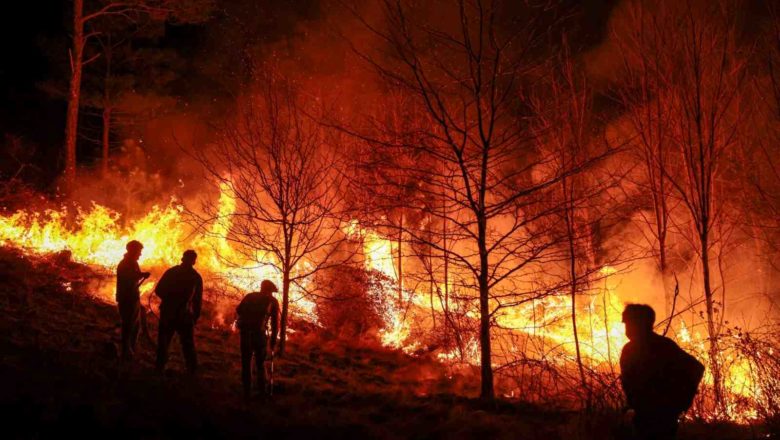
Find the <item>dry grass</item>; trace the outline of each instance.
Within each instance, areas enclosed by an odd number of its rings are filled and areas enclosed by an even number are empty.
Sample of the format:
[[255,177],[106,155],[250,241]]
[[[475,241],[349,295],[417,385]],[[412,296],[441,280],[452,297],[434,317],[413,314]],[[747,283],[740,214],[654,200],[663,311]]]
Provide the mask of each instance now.
[[[243,403],[240,394],[237,334],[201,323],[196,333],[201,371],[197,377],[187,377],[175,343],[168,372],[163,378],[153,372],[153,344],[143,340],[135,366],[122,369],[117,361],[118,319],[116,308],[87,294],[101,277],[88,267],[70,262],[66,256],[28,258],[10,249],[0,249],[0,404],[7,421],[3,429],[13,438],[118,436],[123,437],[256,437],[273,433],[283,438],[424,438],[603,439],[616,437],[617,415],[584,416],[579,414],[545,409],[531,405],[503,402],[487,405],[463,396],[477,393],[476,376],[468,371],[453,371],[429,358],[416,358],[375,346],[370,342],[349,344],[300,325],[291,337],[286,358],[277,361],[276,394],[272,400]],[[684,438],[751,438],[750,433],[740,429],[732,437],[719,427],[720,437],[714,437],[710,426],[684,426]]]

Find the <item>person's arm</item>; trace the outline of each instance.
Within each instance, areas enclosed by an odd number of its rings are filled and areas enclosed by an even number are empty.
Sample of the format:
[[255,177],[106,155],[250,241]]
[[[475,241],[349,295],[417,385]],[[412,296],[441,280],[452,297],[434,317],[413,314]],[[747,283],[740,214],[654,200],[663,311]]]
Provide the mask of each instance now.
[[133,273],[134,281],[139,285],[147,278],[152,274],[149,272],[142,272],[139,265],[137,261],[133,263]]
[[196,279],[194,295],[193,300],[193,307],[194,319],[196,322],[199,318],[201,312],[202,302],[203,284],[202,277],[198,274],[196,274]]
[[245,311],[247,306],[247,299],[249,296],[248,294],[243,297],[243,298],[239,304],[236,308],[236,313],[239,319],[241,318]]
[[164,272],[164,273],[160,279],[155,287],[155,293],[161,300],[165,300],[167,296],[168,290],[168,286],[170,283],[170,268]]
[[669,369],[675,377],[676,388],[675,391],[677,397],[675,402],[678,406],[677,410],[684,412],[688,410],[693,403],[698,389],[699,384],[703,376],[705,369],[704,365],[691,355],[675,344],[674,346],[675,354],[669,358],[673,360],[673,364]]
[[682,365],[687,377],[691,380],[691,382],[696,384],[696,388],[703,377],[705,371],[705,367],[700,361],[690,354],[686,352],[680,348],[681,356],[682,359],[681,364]]
[[278,301],[274,300],[272,303],[271,312],[271,345],[272,355],[275,350],[277,340],[278,336],[279,314],[279,306]]
[[636,408],[635,396],[636,380],[633,369],[634,369],[632,358],[633,357],[630,345],[626,345],[621,352],[620,360],[621,376],[620,374],[621,383],[626,399],[628,407],[634,409]]
[[242,298],[239,304],[236,308],[236,317],[235,321],[238,328],[241,329],[242,325],[242,315],[245,313],[248,301],[249,293]]
[[140,267],[137,262],[135,263],[136,269],[138,274],[141,279],[145,279],[149,277],[151,274],[152,273],[147,271],[145,272],[141,271],[140,268]]

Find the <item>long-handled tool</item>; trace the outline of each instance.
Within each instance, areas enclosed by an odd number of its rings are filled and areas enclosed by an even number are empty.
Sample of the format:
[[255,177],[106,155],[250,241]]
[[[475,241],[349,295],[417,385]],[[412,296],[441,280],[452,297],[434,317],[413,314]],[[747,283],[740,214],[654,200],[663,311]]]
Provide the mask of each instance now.
[[[272,349],[270,351],[270,357],[267,357],[264,363],[265,374],[266,382],[266,389],[265,391],[268,396],[273,396],[274,380],[274,353]],[[264,350],[269,350],[268,341],[268,331],[267,327],[262,330],[264,331],[266,344],[265,342]]]
[[274,358],[272,353],[272,355],[269,363],[270,365],[269,384],[269,388],[268,392],[269,396],[273,396],[274,386]]

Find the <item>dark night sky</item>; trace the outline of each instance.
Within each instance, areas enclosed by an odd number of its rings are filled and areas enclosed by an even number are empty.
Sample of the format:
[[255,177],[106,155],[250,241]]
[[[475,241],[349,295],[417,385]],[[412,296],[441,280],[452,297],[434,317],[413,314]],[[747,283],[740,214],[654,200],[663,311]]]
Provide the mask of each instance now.
[[[4,135],[11,134],[21,137],[25,143],[37,147],[38,162],[56,170],[63,136],[65,105],[64,97],[45,92],[40,85],[47,81],[58,80],[64,85],[67,78],[67,67],[54,57],[64,60],[63,53],[67,47],[71,2],[67,0],[40,0],[36,1],[10,2],[11,6],[6,6],[2,18],[0,45],[3,54],[0,63],[0,130]],[[235,16],[254,14],[263,18],[257,21],[259,30],[252,36],[266,42],[290,33],[300,20],[316,20],[322,5],[316,0],[292,2],[245,0],[220,0],[218,12],[213,19],[203,25],[168,28],[166,37],[155,43],[174,49],[190,64],[173,92],[187,99],[211,99],[215,89],[221,78],[213,78],[214,71],[205,71],[197,67],[198,60],[216,51],[231,50],[226,45],[232,43],[223,37]],[[580,5],[582,13],[580,24],[582,33],[579,42],[586,46],[598,43],[615,0],[586,0],[573,2]],[[59,49],[47,49],[52,43],[63,44]]]
[[[62,126],[64,122],[64,102],[50,99],[37,85],[48,78],[49,61],[41,48],[41,39],[46,38],[55,38],[65,36],[63,16],[67,6],[64,1],[32,1],[28,2],[12,2],[4,7],[0,27],[0,54],[0,104],[0,129],[5,133],[11,132],[32,139],[37,143],[57,141],[61,138]],[[60,126],[57,130],[53,126]]]

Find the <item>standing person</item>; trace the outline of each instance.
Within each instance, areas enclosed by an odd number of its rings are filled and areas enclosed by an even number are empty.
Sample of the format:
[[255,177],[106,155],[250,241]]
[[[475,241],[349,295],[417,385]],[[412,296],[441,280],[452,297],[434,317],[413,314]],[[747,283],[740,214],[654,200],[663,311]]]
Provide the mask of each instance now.
[[629,342],[623,348],[620,359],[621,379],[628,405],[635,413],[633,421],[638,438],[645,440],[658,440],[675,439],[680,415],[689,409],[692,404],[704,372],[704,366],[692,356],[684,351],[673,340],[654,333],[655,312],[649,305],[630,304],[625,307],[622,317]]
[[156,364],[158,371],[163,372],[167,359],[169,346],[174,333],[178,333],[187,368],[190,373],[195,373],[197,366],[197,359],[194,341],[194,327],[200,315],[202,302],[202,278],[193,267],[197,259],[197,253],[192,250],[188,250],[183,253],[180,265],[174,266],[165,272],[155,288],[156,295],[161,298],[158,334],[157,359]]
[[264,362],[266,358],[267,343],[266,330],[269,320],[271,324],[270,346],[271,350],[270,355],[273,359],[278,333],[279,311],[279,304],[272,294],[279,291],[275,284],[268,280],[262,280],[260,292],[253,292],[246,295],[236,309],[238,317],[238,327],[240,331],[240,340],[242,371],[242,381],[245,398],[249,398],[251,393],[252,359],[254,355],[257,373],[257,387],[260,392],[265,392],[265,375]]
[[141,272],[138,261],[142,253],[143,246],[139,241],[133,240],[126,244],[126,251],[116,270],[117,277],[116,284],[116,299],[121,321],[122,361],[130,361],[134,355],[140,328],[140,312],[141,308],[139,287],[142,282],[150,276],[150,272]]

